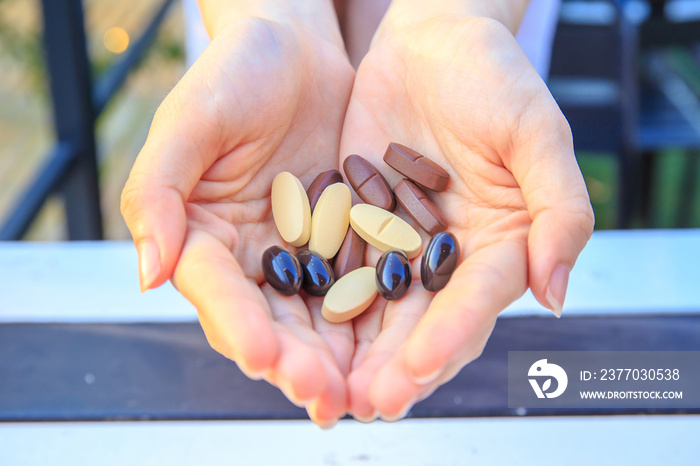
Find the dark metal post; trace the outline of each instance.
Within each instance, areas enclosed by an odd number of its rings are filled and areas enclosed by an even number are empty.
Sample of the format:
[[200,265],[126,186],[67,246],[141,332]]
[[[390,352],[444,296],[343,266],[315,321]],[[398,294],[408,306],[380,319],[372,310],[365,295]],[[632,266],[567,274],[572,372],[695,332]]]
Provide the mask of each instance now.
[[620,145],[618,197],[617,210],[618,228],[631,228],[638,208],[639,191],[645,188],[639,185],[640,173],[640,165],[638,145],[639,81],[636,66],[636,61],[638,56],[637,39],[637,28],[626,19],[623,12],[618,12],[620,48],[619,49],[621,93],[620,107],[622,119],[622,136]]
[[60,188],[64,199],[70,240],[102,240],[102,223],[96,161],[96,150],[94,134],[95,116],[93,112],[91,74],[87,52],[81,0],[42,0],[44,19],[44,40],[57,137],[59,143],[70,143],[77,151],[73,166]]

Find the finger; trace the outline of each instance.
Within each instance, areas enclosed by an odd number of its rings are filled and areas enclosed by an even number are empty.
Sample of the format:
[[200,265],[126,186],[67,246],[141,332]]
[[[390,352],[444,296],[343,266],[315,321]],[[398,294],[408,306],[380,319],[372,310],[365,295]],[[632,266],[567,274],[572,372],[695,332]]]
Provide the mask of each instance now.
[[269,303],[277,332],[280,338],[284,337],[284,345],[280,350],[280,357],[275,367],[277,385],[282,389],[291,401],[298,405],[304,405],[320,394],[326,386],[327,380],[324,366],[318,353],[317,344],[318,336],[314,334],[306,306],[302,299],[297,295],[289,297],[281,295],[272,289],[268,284],[262,287],[264,295]]
[[396,352],[406,340],[422,317],[429,304],[431,297],[430,293],[424,290],[419,280],[415,280],[406,296],[399,301],[389,302],[386,306],[383,317],[382,330],[370,346],[363,361],[359,365],[351,374],[348,380],[348,385],[350,393],[350,413],[360,421],[368,422],[376,418],[378,413],[371,397],[371,390],[376,374]]
[[405,350],[399,352],[382,368],[373,382],[371,394],[371,402],[381,413],[390,417],[400,415],[416,398],[421,387],[439,378],[449,364],[458,361],[463,365],[477,357],[481,352],[491,332],[497,316],[505,307],[524,293],[526,286],[526,247],[524,234],[519,238],[513,237],[474,251],[456,270],[446,288],[436,294],[427,311],[406,342]]
[[378,415],[369,401],[369,386],[375,373],[388,357],[381,357],[381,348],[375,347],[374,352],[370,352],[376,340],[381,333],[384,314],[387,304],[386,300],[377,298],[366,311],[353,320],[353,325],[355,337],[355,350],[352,361],[351,370],[348,376],[347,381],[350,414],[356,419],[362,422],[370,422],[376,419]]
[[255,282],[246,278],[229,249],[212,235],[201,230],[191,229],[184,245],[180,259],[176,267],[174,277],[179,290],[197,309],[201,325],[209,343],[217,351],[228,358],[234,360],[245,373],[252,377],[260,377],[274,366],[280,352],[279,343],[272,327],[271,311],[263,295]]
[[377,372],[369,387],[369,399],[377,414],[384,420],[390,422],[403,418],[417,400],[422,385],[414,382],[408,374],[404,364],[405,358],[405,351],[401,350],[390,358]]
[[[252,57],[249,50],[264,50],[269,47],[273,34],[266,22],[241,23],[215,39],[160,105],[154,117],[147,140],[135,163],[122,195],[122,212],[139,252],[139,267],[142,290],[158,286],[171,276],[181,249],[186,229],[184,206],[202,176],[218,158],[252,139],[265,140],[269,129],[281,125],[285,112],[280,110],[280,104],[286,105],[292,99],[290,94],[272,95],[270,89],[286,89],[291,86],[279,86],[279,81],[294,82],[279,75],[275,81],[269,77],[271,72],[263,66],[251,66],[251,60],[259,60],[258,56]],[[272,63],[285,63],[284,50],[275,50],[264,57]],[[256,158],[237,158],[240,171]],[[230,43],[239,45],[232,49]]]
[[350,373],[347,382],[349,402],[349,413],[357,420],[366,423],[372,422],[377,418],[379,414],[372,404],[369,396],[371,384],[380,368],[384,365],[391,355],[387,353],[382,354],[378,353],[372,357],[368,358],[359,366]]
[[[439,387],[453,379],[470,360],[465,359],[452,362],[448,366],[444,368],[439,377],[433,381],[423,385],[412,382],[407,379],[398,378],[403,385],[398,385],[394,387],[395,392],[406,394],[408,396],[402,397],[397,397],[395,406],[391,409],[385,408],[381,415],[383,420],[389,422],[393,422],[404,418],[412,408],[416,404],[432,395]],[[391,378],[395,376],[390,373],[383,373],[382,377]],[[405,357],[403,354],[397,357]],[[401,348],[401,352],[406,348]],[[375,412],[379,415],[379,411]]]
[[347,391],[345,379],[331,357],[321,357],[325,367],[327,382],[326,387],[319,396],[307,405],[307,411],[311,420],[322,428],[327,429],[334,426],[337,422],[347,411]]
[[[339,368],[333,353],[325,340],[312,325],[313,320],[321,319],[320,300],[309,300],[312,311],[300,296],[285,297],[276,292],[269,286],[264,286],[263,291],[269,302],[277,325],[294,336],[298,346],[305,347],[296,349],[299,358],[290,361],[286,368],[278,367],[277,371],[280,376],[280,387],[287,393],[294,394],[292,400],[299,404],[305,404],[311,419],[320,426],[326,428],[332,427],[347,410],[347,397],[344,377]],[[328,336],[346,342],[352,330],[349,325],[338,325],[340,334]]]
[[322,315],[322,298],[307,296],[306,301],[310,315],[313,328],[321,337],[329,349],[339,370],[343,376],[347,376],[350,371],[351,362],[355,348],[354,341],[354,335],[352,322],[347,322],[338,324],[329,322],[324,319]]
[[453,379],[468,363],[472,362],[472,360],[463,359],[461,360],[457,360],[452,362],[446,366],[440,376],[434,381],[424,385],[419,391],[417,398],[414,404],[416,404],[432,395],[438,388]]
[[205,95],[206,87],[197,82],[200,74],[199,67],[194,66],[163,102],[156,113],[146,142],[135,162],[121,196],[121,211],[132,236],[139,255],[139,277],[142,291],[159,286],[171,276],[180,253],[186,230],[185,202],[203,173],[214,161],[219,152],[219,127],[211,108],[203,103],[211,100],[211,96]]
[[[159,286],[167,280],[172,274],[183,244],[186,227],[185,205],[185,195],[174,186],[173,181],[178,176],[174,174],[149,172],[137,163],[132,170],[121,196],[121,211],[131,234],[138,253],[140,286],[142,291]],[[144,147],[142,154],[149,150]]]
[[569,273],[593,231],[594,217],[586,187],[574,155],[570,128],[550,94],[543,88],[519,117],[513,137],[513,147],[510,168],[520,186],[532,221],[528,241],[529,283],[535,297],[544,305],[560,316],[566,293]]
[[[378,336],[387,329],[391,329],[385,334],[384,338],[396,333],[396,329],[404,330],[410,326],[411,330],[417,320],[410,318],[416,316],[415,312],[397,314],[396,308],[397,304],[400,310],[408,305],[398,303],[414,302],[419,295],[409,297],[399,301],[391,302],[378,296],[366,311],[352,321],[355,334],[355,352],[352,363],[353,370],[362,364],[369,350],[373,345]],[[423,294],[423,288],[414,286],[420,281],[420,270],[418,260],[414,260],[411,267],[412,272],[411,281],[411,287],[409,291],[418,289]],[[382,255],[381,251],[369,245],[366,250],[367,264],[377,264]],[[416,304],[421,316],[423,310],[427,308],[427,303],[422,306]],[[393,322],[399,322],[394,328]]]
[[359,316],[353,319],[352,323],[354,332],[355,346],[351,367],[353,371],[363,362],[369,349],[380,334],[384,317],[384,313],[387,306],[387,301],[380,298],[376,298],[369,308]]

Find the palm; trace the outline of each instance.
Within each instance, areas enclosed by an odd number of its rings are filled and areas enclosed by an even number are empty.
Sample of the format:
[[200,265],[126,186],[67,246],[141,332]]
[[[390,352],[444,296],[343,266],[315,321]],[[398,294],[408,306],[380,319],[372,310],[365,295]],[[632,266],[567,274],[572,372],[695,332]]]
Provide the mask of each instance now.
[[[226,56],[215,58],[218,64],[217,75],[207,77],[217,95],[211,96],[213,112],[202,117],[216,126],[215,139],[206,143],[209,147],[216,147],[191,193],[187,203],[192,212],[192,225],[195,229],[200,215],[212,214],[231,230],[225,237],[231,240],[234,255],[247,276],[262,282],[260,255],[267,246],[281,243],[271,216],[269,197],[273,178],[282,171],[291,171],[307,185],[319,171],[336,168],[341,126],[352,80],[352,71],[341,51],[325,44],[312,51],[303,49],[310,46],[282,30],[271,30],[268,25],[265,30],[246,33],[245,43],[240,43]],[[295,59],[305,64],[303,69],[294,60],[294,53],[310,55]],[[276,38],[264,37],[272,32]],[[269,57],[277,53],[283,58]]]
[[[448,169],[452,179],[446,191],[432,197],[445,213],[451,231],[459,238],[464,260],[447,288],[433,298],[418,283],[404,299],[373,311],[355,322],[355,333],[358,349],[352,362],[353,372],[350,378],[351,408],[360,418],[372,416],[373,405],[383,404],[384,411],[394,412],[428,394],[477,355],[491,331],[498,312],[527,289],[527,241],[530,218],[522,192],[508,166],[518,122],[546,90],[513,44],[490,33],[487,42],[469,43],[474,37],[459,31],[470,30],[457,22],[433,21],[389,37],[380,35],[359,68],[344,127],[340,154],[359,153],[369,158],[386,173],[392,187],[402,176],[389,169],[381,159],[387,144],[394,141],[414,147]],[[405,343],[424,314],[428,312],[424,335],[439,327],[439,316],[448,314],[456,307],[473,306],[472,317],[462,323],[464,327],[442,335],[439,341],[414,342],[413,353],[424,353],[425,365],[431,365],[431,353],[454,353],[458,344],[465,347],[439,374],[437,382],[425,385],[406,383],[389,373],[397,367],[384,369],[384,376],[377,378],[377,374],[398,351],[407,351]],[[414,281],[418,276],[419,261],[414,261]]]
[[[293,34],[276,24],[250,21],[221,33],[168,99],[197,99],[182,116],[199,129],[186,167],[179,167],[190,178],[191,187],[185,206],[186,237],[173,279],[182,293],[197,306],[201,323],[210,344],[221,353],[237,361],[247,374],[263,377],[280,387],[291,400],[301,403],[316,400],[308,407],[311,417],[321,424],[340,417],[346,410],[345,377],[352,352],[351,325],[332,327],[320,318],[320,299],[285,298],[271,291],[262,274],[260,258],[267,247],[283,243],[272,221],[270,191],[273,178],[282,171],[291,171],[307,185],[318,172],[336,167],[342,124],[354,74],[343,51],[307,33]],[[166,102],[157,119],[172,111]]]

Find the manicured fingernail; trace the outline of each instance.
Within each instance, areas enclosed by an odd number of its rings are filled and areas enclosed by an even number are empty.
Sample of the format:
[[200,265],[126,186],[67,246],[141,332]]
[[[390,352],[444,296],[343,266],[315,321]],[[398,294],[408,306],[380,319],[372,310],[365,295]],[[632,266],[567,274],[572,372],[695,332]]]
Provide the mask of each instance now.
[[554,270],[550,279],[549,285],[546,292],[546,298],[550,305],[555,316],[559,318],[561,315],[567,289],[571,269],[567,266],[563,264],[559,264]]
[[354,419],[360,422],[365,423],[370,423],[374,421],[378,418],[379,414],[378,411],[375,410],[370,416],[366,417],[358,415],[353,415]]
[[157,278],[161,270],[159,250],[157,244],[152,241],[144,241],[138,246],[139,266],[139,277],[141,292],[144,292],[149,289]]

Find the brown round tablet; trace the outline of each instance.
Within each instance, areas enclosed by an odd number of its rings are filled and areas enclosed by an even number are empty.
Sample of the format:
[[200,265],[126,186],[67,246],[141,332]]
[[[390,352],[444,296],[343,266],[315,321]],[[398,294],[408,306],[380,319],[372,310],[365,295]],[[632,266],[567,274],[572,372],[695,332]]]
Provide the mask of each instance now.
[[348,273],[363,266],[366,244],[365,240],[360,237],[352,228],[349,228],[339,251],[336,255],[334,260],[333,267],[336,280]]
[[315,206],[325,188],[333,184],[343,182],[343,178],[341,174],[338,170],[332,169],[321,173],[315,178],[307,190],[307,195],[310,202],[311,211],[313,212]]
[[384,156],[384,161],[393,168],[414,182],[421,186],[434,191],[442,191],[446,188],[450,178],[449,173],[436,163],[412,149],[397,143],[390,143]]
[[361,156],[353,154],[346,158],[343,164],[343,168],[346,176],[350,184],[363,202],[376,206],[388,211],[393,211],[396,205],[394,195],[388,183],[375,166]]
[[432,201],[423,190],[410,180],[403,178],[394,188],[394,192],[398,201],[409,214],[426,232],[432,236],[447,229],[447,223],[441,211]]

